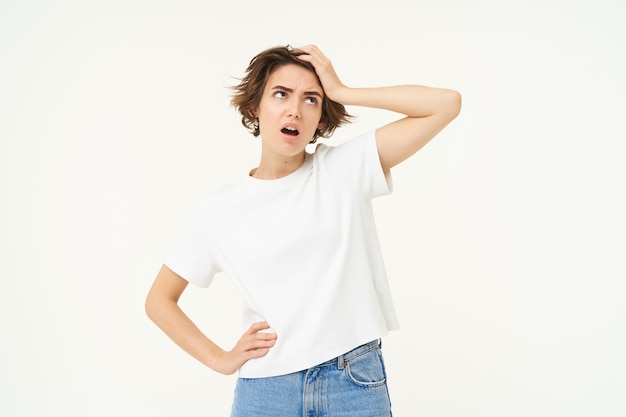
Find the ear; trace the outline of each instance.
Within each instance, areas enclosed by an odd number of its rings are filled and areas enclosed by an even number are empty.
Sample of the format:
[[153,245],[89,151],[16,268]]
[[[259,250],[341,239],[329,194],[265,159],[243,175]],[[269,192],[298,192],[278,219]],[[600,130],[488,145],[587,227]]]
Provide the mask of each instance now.
[[323,128],[325,124],[325,123],[321,121],[318,123],[318,127],[317,125],[318,129],[319,129]]

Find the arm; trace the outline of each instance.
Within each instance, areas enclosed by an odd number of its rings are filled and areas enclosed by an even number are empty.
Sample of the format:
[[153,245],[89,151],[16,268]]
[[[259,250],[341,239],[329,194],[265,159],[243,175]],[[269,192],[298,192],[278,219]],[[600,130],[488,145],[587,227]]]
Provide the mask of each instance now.
[[276,335],[272,333],[259,333],[270,326],[266,323],[254,323],[244,334],[231,351],[225,351],[204,335],[184,312],[179,308],[178,301],[187,286],[188,282],[163,264],[150,290],[145,303],[145,307],[148,317],[178,345],[189,354],[207,366],[216,371],[227,375],[236,372],[244,363],[250,359],[264,356],[275,343]]
[[424,146],[459,114],[461,102],[460,96],[456,91],[416,85],[405,85],[388,87],[361,89],[347,88],[341,91],[340,100],[345,104],[357,105],[384,109],[403,114],[408,116],[376,129],[376,139],[379,156],[383,170],[387,171],[412,155]]
[[352,105],[383,109],[406,115],[406,117],[388,124],[377,129],[376,134],[377,145],[382,167],[386,171],[411,156],[425,145],[459,114],[461,106],[461,95],[453,90],[414,85],[402,85],[372,88],[351,88],[344,85],[337,76],[330,61],[313,44],[300,48],[307,53],[299,58],[309,62],[315,67],[325,92],[330,99],[345,105]]

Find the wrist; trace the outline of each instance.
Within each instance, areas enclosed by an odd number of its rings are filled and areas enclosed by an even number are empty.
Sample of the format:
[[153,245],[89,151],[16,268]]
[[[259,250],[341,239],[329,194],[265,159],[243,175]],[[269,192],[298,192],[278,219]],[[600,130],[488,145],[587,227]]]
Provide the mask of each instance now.
[[220,369],[220,365],[222,361],[224,354],[227,352],[216,345],[212,345],[207,351],[207,355],[203,363],[211,369],[217,372],[221,372]]
[[346,86],[342,84],[331,90],[325,91],[325,92],[329,99],[335,102],[345,105],[349,101],[351,88]]

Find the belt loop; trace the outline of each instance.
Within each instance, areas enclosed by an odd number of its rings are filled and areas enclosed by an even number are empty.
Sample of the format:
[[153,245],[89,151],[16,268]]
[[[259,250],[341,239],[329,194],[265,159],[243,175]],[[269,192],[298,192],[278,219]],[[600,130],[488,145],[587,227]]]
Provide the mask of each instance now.
[[337,365],[339,370],[345,369],[344,368],[345,364],[344,359],[344,355],[342,354],[343,355],[339,355],[337,359]]

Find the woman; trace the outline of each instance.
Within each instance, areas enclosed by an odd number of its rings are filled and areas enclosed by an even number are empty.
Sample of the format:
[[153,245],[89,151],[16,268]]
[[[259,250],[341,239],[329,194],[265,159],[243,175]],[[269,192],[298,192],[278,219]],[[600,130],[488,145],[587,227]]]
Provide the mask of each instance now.
[[[462,100],[456,91],[415,85],[352,89],[341,82],[328,58],[313,44],[294,49],[288,46],[271,48],[254,57],[241,81],[233,90],[232,103],[242,115],[242,123],[262,140],[260,163],[239,181],[212,190],[168,255],[146,299],[146,313],[174,342],[202,363],[221,374],[239,373],[232,410],[232,417],[325,415],[371,417],[392,415],[379,339],[398,326],[376,233],[371,204],[372,198],[392,192],[390,169],[415,153],[457,116]],[[246,331],[232,349],[222,349],[201,332],[177,304],[189,282],[207,287],[217,272],[224,272],[241,292],[245,303],[243,315]],[[333,147],[320,143],[311,153],[305,148],[319,137],[329,137],[340,126],[351,121],[345,105],[377,108],[404,114],[402,118]]]

